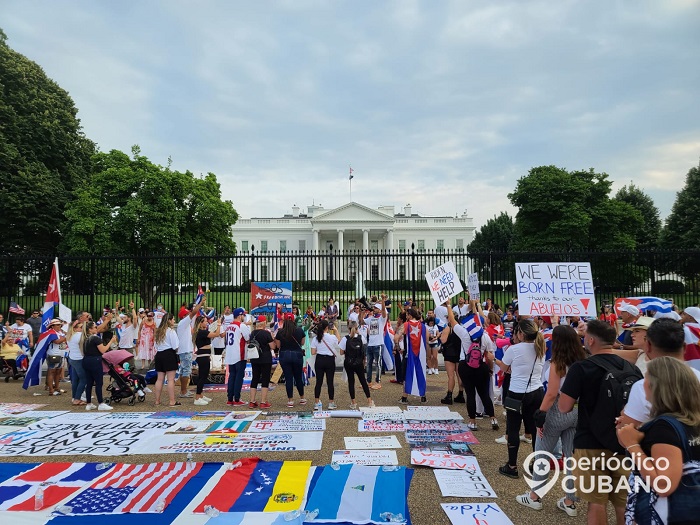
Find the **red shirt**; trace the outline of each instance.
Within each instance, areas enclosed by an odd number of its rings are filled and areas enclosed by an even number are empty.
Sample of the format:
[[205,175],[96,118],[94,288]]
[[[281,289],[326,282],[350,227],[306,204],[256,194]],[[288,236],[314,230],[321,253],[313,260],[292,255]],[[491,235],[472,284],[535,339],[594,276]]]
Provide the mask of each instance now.
[[613,313],[607,314],[601,313],[598,320],[602,320],[614,327],[616,326],[617,316]]

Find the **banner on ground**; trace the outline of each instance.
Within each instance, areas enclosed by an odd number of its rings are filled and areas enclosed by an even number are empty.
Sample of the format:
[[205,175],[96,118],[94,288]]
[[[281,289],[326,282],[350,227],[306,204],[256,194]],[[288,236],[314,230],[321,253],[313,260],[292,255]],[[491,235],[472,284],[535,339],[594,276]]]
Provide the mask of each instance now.
[[479,467],[475,456],[458,455],[441,452],[428,452],[417,449],[411,449],[411,465],[422,466],[440,469],[463,470],[474,473],[479,471]]
[[405,436],[407,443],[411,444],[415,443],[434,442],[438,443],[451,442],[473,444],[479,444],[478,440],[466,425],[460,425],[461,428],[448,430],[438,429],[408,429]]
[[212,423],[206,428],[205,433],[210,434],[235,435],[245,431],[250,423],[249,421],[241,420],[237,420],[233,421],[229,420],[225,420],[221,421],[216,421]]
[[496,503],[442,503],[441,505],[448,517],[452,525],[514,525],[512,522]]
[[457,423],[463,420],[463,416],[456,412],[438,410],[436,411],[406,411],[404,414],[406,421],[410,423],[423,422],[438,421],[444,423],[448,422],[453,423]]
[[277,432],[297,432],[324,431],[326,427],[326,423],[325,419],[312,419],[280,420],[269,420],[253,421],[247,431],[250,433]]
[[463,287],[456,271],[453,261],[448,261],[426,273],[425,277],[436,305],[438,306],[455,296],[463,292]]
[[346,449],[356,450],[379,449],[397,449],[402,447],[395,435],[388,435],[390,436],[344,437]]
[[406,423],[391,421],[360,420],[358,423],[358,432],[404,432]]
[[277,305],[280,305],[283,312],[290,312],[292,308],[292,282],[251,282],[250,307],[250,315],[262,315],[275,313]]
[[170,434],[146,441],[133,453],[142,454],[181,453],[236,452],[252,452],[314,450],[322,450],[323,432],[290,432],[288,433],[241,433],[235,436],[199,435],[184,435]]
[[526,316],[576,316],[597,317],[595,297],[590,263],[586,262],[572,263],[546,263],[516,263],[517,294],[519,313]]
[[369,466],[394,465],[398,465],[397,453],[393,450],[333,450],[331,463],[340,464],[349,464]]
[[498,496],[495,493],[486,478],[480,470],[473,472],[462,470],[434,469],[434,473],[443,497],[495,498]]

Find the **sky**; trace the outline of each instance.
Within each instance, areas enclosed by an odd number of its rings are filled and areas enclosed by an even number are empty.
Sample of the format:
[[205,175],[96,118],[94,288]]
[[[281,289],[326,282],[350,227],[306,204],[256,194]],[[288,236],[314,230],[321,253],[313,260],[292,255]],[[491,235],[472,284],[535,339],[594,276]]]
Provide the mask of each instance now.
[[[215,172],[221,184],[223,197],[232,201],[241,218],[279,216],[315,203],[329,210],[353,200],[371,208],[394,204],[398,213],[408,202],[419,215],[461,215],[466,209],[477,228],[502,211],[516,213],[506,196],[532,167],[550,164],[572,170],[592,168],[609,174],[614,191],[632,181],[652,196],[664,219],[668,214],[688,172],[700,160],[700,32],[700,0],[481,1],[461,0],[341,0],[215,1],[3,0],[0,4],[0,23],[11,47],[38,63],[75,101],[85,134],[104,151],[118,149],[129,153],[135,143],[153,162],[196,173]],[[349,166],[354,170],[350,195]]]

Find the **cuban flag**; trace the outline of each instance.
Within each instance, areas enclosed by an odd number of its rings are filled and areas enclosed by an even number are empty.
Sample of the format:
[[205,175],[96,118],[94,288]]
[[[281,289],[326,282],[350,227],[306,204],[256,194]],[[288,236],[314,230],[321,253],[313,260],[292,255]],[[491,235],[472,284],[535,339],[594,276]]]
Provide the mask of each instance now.
[[49,324],[55,316],[57,304],[61,303],[60,283],[59,279],[58,258],[56,258],[52,267],[52,271],[49,282],[42,315],[42,331],[48,330]]
[[685,341],[685,345],[684,360],[692,367],[697,370],[700,370],[700,324],[694,323],[684,323]]
[[620,298],[615,301],[615,309],[617,314],[620,315],[620,308],[626,305],[631,305],[637,307],[642,313],[649,310],[661,313],[668,313],[672,311],[673,302],[667,300],[655,297],[629,297],[627,298]]
[[395,471],[376,466],[347,465],[317,467],[310,485],[310,494],[306,506],[307,511],[318,509],[318,514],[314,521],[325,522],[369,523],[387,523],[386,514],[401,515],[406,519],[408,518],[406,509],[407,471],[405,467],[395,467]]
[[413,320],[404,323],[404,347],[406,350],[406,375],[404,383],[404,393],[419,396],[425,396],[426,388],[426,362],[427,332],[425,324],[420,321]]
[[[104,470],[98,470],[98,464],[92,463],[42,463],[0,483],[0,511],[35,511],[35,495],[40,485],[43,489],[43,508],[52,507],[81,489],[87,484],[104,474]],[[32,465],[25,465],[25,467],[32,467]]]
[[312,461],[264,461],[258,458],[245,458],[240,460],[241,466],[231,470],[226,470],[221,478],[194,510],[195,513],[204,513],[205,507],[210,506],[222,512],[287,512],[296,510],[301,508],[304,500]]
[[51,344],[60,337],[55,330],[50,329],[40,334],[34,353],[31,357],[23,384],[23,389],[27,390],[31,386],[36,386],[40,384],[41,380],[41,372],[42,366],[46,358],[47,351]]
[[547,389],[549,375],[551,362],[551,358],[552,336],[553,329],[548,328],[540,331],[544,338],[546,347],[545,360],[542,372],[541,379],[545,393]]
[[[510,345],[510,338],[497,338],[495,342],[496,344],[495,359],[502,360],[505,352]],[[505,376],[504,372],[499,368],[495,375],[495,385],[500,387],[503,383],[503,380]]]
[[394,349],[394,340],[393,340],[395,333],[392,327],[390,319],[385,323],[384,334],[384,340],[382,360],[385,367],[389,371],[393,370],[395,365],[394,358],[393,347]]
[[474,314],[465,317],[461,323],[465,328],[473,341],[480,340],[484,332],[483,326],[483,322],[481,318],[478,314]]

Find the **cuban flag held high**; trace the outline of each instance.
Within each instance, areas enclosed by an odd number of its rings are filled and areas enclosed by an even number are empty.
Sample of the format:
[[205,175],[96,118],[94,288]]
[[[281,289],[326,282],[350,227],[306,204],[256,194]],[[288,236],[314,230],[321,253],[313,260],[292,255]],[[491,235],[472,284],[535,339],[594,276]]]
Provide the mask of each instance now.
[[481,338],[484,332],[483,325],[481,318],[478,314],[474,314],[465,317],[462,321],[462,323],[465,328],[473,341],[478,340]]
[[649,310],[661,313],[670,313],[672,310],[673,303],[667,300],[655,297],[631,297],[627,298],[620,298],[615,301],[615,309],[618,316],[620,312],[620,308],[626,305],[632,305],[638,308],[642,313]]
[[393,340],[395,333],[391,325],[391,321],[387,320],[385,324],[384,333],[384,338],[383,353],[382,358],[385,368],[390,371],[394,369],[395,362],[394,361],[394,355],[393,350],[394,344],[394,340]]
[[425,324],[420,321],[411,320],[404,323],[404,346],[406,349],[406,375],[404,383],[404,393],[417,396],[425,396],[426,388],[426,364],[427,332]]
[[694,323],[684,323],[685,339],[685,345],[684,359],[687,364],[697,370],[700,370],[700,324]]

